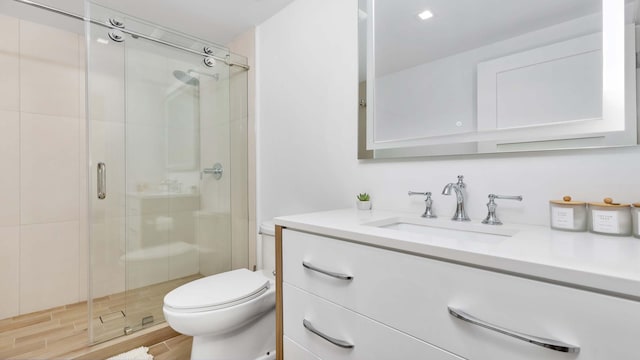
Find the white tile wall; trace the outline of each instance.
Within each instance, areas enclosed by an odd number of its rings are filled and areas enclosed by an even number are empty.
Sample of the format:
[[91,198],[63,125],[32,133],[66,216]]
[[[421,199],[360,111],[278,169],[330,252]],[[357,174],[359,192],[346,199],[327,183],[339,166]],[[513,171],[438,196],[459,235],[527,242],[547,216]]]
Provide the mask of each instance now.
[[19,134],[20,128],[18,112],[0,111],[0,169],[3,169],[0,178],[0,219],[0,226],[5,226],[18,225],[20,221],[19,217],[20,211],[19,185],[20,179],[19,163],[20,159],[19,146]]
[[222,120],[228,118],[229,107],[225,101],[226,97],[221,95],[225,93],[224,89],[228,86],[228,82],[223,75],[219,81],[207,79],[201,82],[200,90],[201,98],[206,99],[212,99],[212,101],[200,101],[201,122],[200,139],[200,156],[202,168],[207,168],[218,162],[224,165],[227,176],[223,176],[218,180],[211,176],[204,176],[201,182],[201,204],[203,212],[230,213],[229,197],[230,191],[230,178],[229,174],[230,154],[230,123]]
[[76,302],[86,297],[87,236],[86,229],[80,230],[80,204],[86,203],[86,198],[79,195],[86,189],[86,169],[80,167],[80,154],[85,152],[85,121],[80,119],[84,112],[84,68],[82,39],[76,34],[6,16],[0,14],[0,168],[4,169],[0,181],[0,310],[0,319],[52,307]]
[[110,122],[123,123],[125,114],[124,102],[120,96],[107,96],[110,94],[120,94],[124,86],[124,77],[120,76],[124,71],[124,63],[122,60],[124,56],[124,47],[115,47],[97,43],[93,43],[91,49],[92,54],[90,66],[91,68],[91,76],[88,83],[89,117],[90,121],[106,121]]
[[63,221],[77,220],[79,215],[78,209],[79,203],[79,122],[77,118],[67,118],[23,113],[21,121],[21,134],[20,138],[21,146],[21,224],[30,224]]
[[219,213],[202,211],[198,213],[197,224],[197,242],[200,252],[200,273],[206,276],[216,274],[224,271],[228,271],[232,266],[231,229],[230,217],[228,213]]
[[20,236],[20,313],[27,313],[66,304],[78,302],[79,293],[77,280],[79,259],[78,234],[79,223],[76,221],[66,222],[41,224],[22,226]]
[[[127,122],[126,127],[126,159],[127,191],[134,191],[137,183],[146,182],[157,185],[166,177],[166,146],[167,136],[163,125],[164,119],[161,117],[155,119],[160,123],[152,125],[147,122],[143,123],[133,123]],[[130,108],[137,108],[141,104],[136,104]]]
[[18,54],[19,44],[19,23],[17,19],[0,15],[0,110],[19,110],[19,92],[17,91],[19,84],[19,58]]
[[82,119],[86,118],[86,38],[83,36],[77,36],[78,46],[78,72],[79,90],[77,94],[78,96],[78,117]]
[[227,176],[222,176],[218,181],[212,176],[204,176],[201,182],[202,205],[202,209],[209,212],[226,213],[230,212],[230,203],[229,199],[230,189],[230,169],[229,138],[230,134],[229,123],[224,124],[219,124],[203,126],[201,133],[201,167],[204,168],[212,167],[214,163],[220,163],[224,165]]
[[79,117],[79,99],[80,81],[78,35],[49,27],[25,21],[20,21],[20,95],[21,111],[33,113],[74,117]]
[[[245,268],[256,263],[250,263],[249,258],[249,243],[248,220],[249,216],[248,211],[248,181],[248,170],[246,165],[247,159],[247,119],[245,118],[232,121],[230,125],[231,148],[230,149],[230,164],[238,164],[238,166],[232,166],[229,172],[231,178],[230,193],[232,247],[232,269]],[[240,103],[238,107],[242,107]]]
[[88,292],[88,274],[89,258],[88,253],[89,249],[88,232],[88,159],[87,147],[88,145],[87,139],[86,108],[86,86],[84,69],[86,68],[85,49],[86,49],[84,37],[78,37],[79,50],[78,52],[80,76],[80,85],[78,94],[79,98],[79,111],[78,134],[79,154],[78,158],[79,170],[79,184],[78,209],[79,231],[79,276],[78,280],[79,296],[80,301],[86,300]]
[[20,229],[16,226],[10,227],[0,227],[0,295],[0,319],[12,316],[19,313],[19,255],[19,235]]
[[93,294],[94,298],[101,297],[110,294],[125,291],[125,262],[122,258],[123,253],[124,218],[107,218],[105,223],[97,223],[91,224],[92,240],[92,253],[96,255],[92,258],[92,272]]
[[[247,134],[247,142],[246,147],[248,164],[247,169],[248,186],[247,197],[249,226],[248,231],[249,266],[250,268],[257,263],[256,254],[257,229],[256,216],[256,150],[255,101],[256,97],[255,93],[256,75],[255,65],[256,41],[256,29],[252,28],[237,37],[228,44],[229,49],[233,52],[247,56],[250,69],[247,73],[248,78],[247,95],[248,104],[246,114]],[[240,99],[234,96],[231,99]]]

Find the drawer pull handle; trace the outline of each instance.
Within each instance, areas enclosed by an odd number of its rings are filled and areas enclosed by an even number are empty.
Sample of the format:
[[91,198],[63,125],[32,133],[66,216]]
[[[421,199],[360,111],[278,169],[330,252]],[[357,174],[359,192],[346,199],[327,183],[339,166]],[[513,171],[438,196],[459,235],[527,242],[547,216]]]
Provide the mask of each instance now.
[[323,333],[318,330],[307,320],[303,318],[303,325],[306,329],[336,346],[349,349],[354,348],[354,345],[345,341],[334,338],[327,335]]
[[579,353],[580,347],[564,343],[560,341],[553,340],[525,334],[506,329],[489,323],[474,317],[458,309],[449,306],[448,310],[451,315],[459,319],[484,328],[521,340],[546,348],[560,352],[571,353]]
[[339,273],[333,272],[318,268],[304,261],[303,260],[302,264],[304,268],[321,273],[328,276],[343,280],[352,280],[354,276]]

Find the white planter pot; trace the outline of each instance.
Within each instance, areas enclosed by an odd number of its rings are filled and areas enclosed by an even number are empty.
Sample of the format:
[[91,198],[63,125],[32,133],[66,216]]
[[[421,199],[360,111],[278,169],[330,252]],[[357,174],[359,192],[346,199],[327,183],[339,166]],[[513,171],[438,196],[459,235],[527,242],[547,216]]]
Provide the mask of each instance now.
[[357,208],[360,210],[370,210],[372,206],[371,201],[357,201]]

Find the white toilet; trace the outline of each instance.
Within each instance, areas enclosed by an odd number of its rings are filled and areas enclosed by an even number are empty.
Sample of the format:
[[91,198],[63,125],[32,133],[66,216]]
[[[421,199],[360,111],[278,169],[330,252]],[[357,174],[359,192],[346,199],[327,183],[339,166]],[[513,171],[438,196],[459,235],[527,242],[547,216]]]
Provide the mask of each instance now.
[[275,269],[275,244],[273,223],[263,223],[260,228],[262,236],[258,240],[258,250],[262,257],[258,262],[258,267],[262,269],[255,272],[244,269],[239,269],[202,278],[183,285],[171,291],[165,296],[163,310],[166,321],[176,331],[193,337],[191,360],[268,360],[275,359],[275,283],[273,273]]

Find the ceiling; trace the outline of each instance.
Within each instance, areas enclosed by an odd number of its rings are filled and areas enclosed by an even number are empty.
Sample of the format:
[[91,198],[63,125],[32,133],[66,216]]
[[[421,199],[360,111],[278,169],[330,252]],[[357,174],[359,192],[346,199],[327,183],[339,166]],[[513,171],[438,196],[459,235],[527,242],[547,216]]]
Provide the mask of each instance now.
[[[157,24],[172,29],[212,42],[223,45],[227,44],[235,37],[256,25],[260,24],[288,5],[294,0],[94,0],[95,3]],[[81,15],[84,11],[84,2],[80,0],[33,0],[33,1]],[[0,12],[13,14],[27,6],[18,4],[12,0],[0,0]]]

